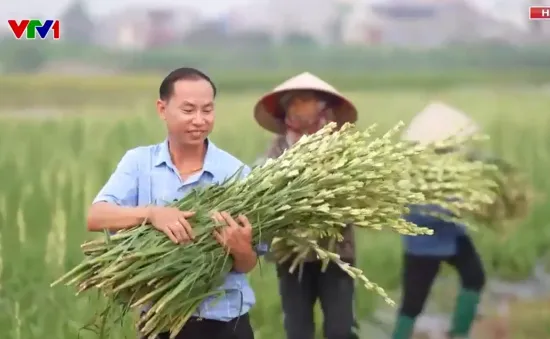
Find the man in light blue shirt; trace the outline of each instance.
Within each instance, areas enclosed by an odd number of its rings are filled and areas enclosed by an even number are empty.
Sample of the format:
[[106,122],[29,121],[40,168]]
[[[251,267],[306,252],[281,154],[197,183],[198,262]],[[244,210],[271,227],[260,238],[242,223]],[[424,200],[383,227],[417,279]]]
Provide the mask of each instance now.
[[[180,68],[169,74],[160,85],[157,111],[166,124],[168,135],[165,141],[156,145],[138,147],[128,151],[122,158],[113,174],[98,194],[89,210],[87,225],[89,231],[111,230],[115,231],[135,226],[147,221],[158,230],[164,232],[174,243],[185,244],[194,238],[192,226],[186,219],[193,215],[193,211],[181,211],[176,208],[165,207],[166,203],[183,197],[194,188],[203,184],[220,183],[237,172],[244,164],[236,158],[215,146],[208,138],[214,124],[214,103],[216,88],[210,78],[200,71],[190,68]],[[234,267],[221,288],[227,292],[221,300],[205,300],[176,338],[189,339],[253,339],[254,336],[247,313],[255,302],[255,296],[245,277],[256,265],[259,249],[252,246],[252,227],[244,215],[234,218],[225,212],[216,212],[213,217],[227,226],[214,235],[234,259]],[[162,333],[158,339],[167,339],[170,333]],[[243,176],[251,170],[245,166]]]

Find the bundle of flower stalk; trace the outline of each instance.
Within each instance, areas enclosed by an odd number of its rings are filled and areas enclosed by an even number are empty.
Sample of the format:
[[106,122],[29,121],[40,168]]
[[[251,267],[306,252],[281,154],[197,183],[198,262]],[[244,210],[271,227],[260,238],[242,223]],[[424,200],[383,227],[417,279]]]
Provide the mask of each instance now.
[[[232,215],[245,214],[252,223],[254,244],[271,243],[274,238],[292,241],[301,246],[295,261],[296,266],[308,251],[315,251],[323,261],[333,261],[351,276],[392,303],[382,288],[369,281],[362,271],[341,261],[338,255],[320,247],[316,239],[327,238],[338,242],[343,226],[351,223],[357,228],[391,231],[402,234],[430,234],[430,230],[410,224],[402,218],[409,204],[437,203],[458,214],[474,210],[477,204],[491,202],[495,183],[484,175],[491,167],[479,162],[470,162],[457,155],[446,155],[442,161],[433,151],[434,145],[422,146],[392,141],[401,124],[381,137],[373,137],[374,126],[363,132],[348,124],[339,129],[332,123],[315,134],[302,137],[299,142],[281,156],[253,169],[245,179],[239,179],[239,173],[222,184],[198,189],[173,205],[179,208],[197,212],[190,220],[197,240],[187,245],[175,245],[163,234],[148,225],[142,225],[81,245],[86,257],[83,262],[56,282],[77,286],[79,292],[95,289],[101,291],[112,303],[122,303],[128,309],[146,307],[139,324],[143,335],[151,339],[161,332],[170,331],[174,337],[205,299],[212,300],[224,293],[219,287],[232,266],[232,261],[211,234],[218,225],[210,218],[211,211],[227,211]],[[454,145],[470,141],[454,139],[446,142]]]
[[494,187],[494,198],[492,202],[485,204],[480,204],[478,208],[474,211],[474,218],[485,225],[499,231],[508,229],[512,226],[518,225],[518,221],[527,217],[531,211],[535,195],[526,175],[520,171],[517,167],[502,159],[492,157],[488,158],[474,153],[468,157],[490,163],[496,166],[497,171],[491,171],[486,174],[489,178],[497,184]]

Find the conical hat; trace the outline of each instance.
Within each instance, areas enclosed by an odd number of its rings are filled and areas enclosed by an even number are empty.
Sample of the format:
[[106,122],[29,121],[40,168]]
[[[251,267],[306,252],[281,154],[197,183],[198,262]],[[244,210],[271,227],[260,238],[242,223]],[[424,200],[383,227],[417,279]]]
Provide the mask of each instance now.
[[321,92],[327,94],[329,98],[335,100],[328,105],[337,106],[338,110],[333,113],[335,113],[335,121],[338,125],[342,125],[346,122],[354,123],[357,119],[357,111],[354,105],[333,87],[319,78],[307,72],[304,72],[284,82],[263,96],[254,107],[254,116],[259,125],[272,132],[279,134],[283,134],[286,129],[284,122],[284,111],[280,104],[280,99],[283,94],[293,90],[312,90]]
[[418,142],[422,144],[427,144],[445,140],[454,136],[465,136],[472,135],[479,132],[480,128],[468,115],[461,111],[440,102],[432,102],[423,110],[414,117],[402,135],[403,140]]

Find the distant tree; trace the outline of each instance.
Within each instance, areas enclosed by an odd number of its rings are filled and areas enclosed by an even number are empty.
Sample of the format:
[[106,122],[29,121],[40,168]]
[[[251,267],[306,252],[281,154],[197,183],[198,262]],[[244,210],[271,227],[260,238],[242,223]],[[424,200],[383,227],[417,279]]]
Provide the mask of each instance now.
[[329,34],[331,39],[331,43],[337,45],[342,43],[342,36],[344,24],[348,18],[353,9],[349,3],[340,3],[336,5],[337,10],[334,15],[329,25]]
[[73,0],[67,7],[64,12],[60,17],[62,34],[62,39],[67,42],[82,44],[88,44],[93,40],[94,27],[94,23],[90,17],[89,13],[83,0]]
[[44,65],[47,60],[47,53],[44,49],[47,42],[43,41],[38,42],[36,41],[5,41],[0,48],[2,51],[0,55],[0,64],[2,64],[2,71],[6,73],[32,73],[37,71]]
[[271,46],[273,42],[271,36],[267,32],[255,31],[249,31],[232,35],[228,40],[234,47],[238,46],[240,48],[263,48]]
[[227,34],[222,24],[216,21],[212,21],[210,22],[206,22],[200,25],[193,30],[188,33],[183,39],[183,43],[187,45],[198,46],[221,46],[225,45],[228,38]]
[[311,47],[316,46],[318,45],[315,39],[309,35],[301,33],[289,33],[285,38],[283,42],[283,44],[288,46],[295,47]]

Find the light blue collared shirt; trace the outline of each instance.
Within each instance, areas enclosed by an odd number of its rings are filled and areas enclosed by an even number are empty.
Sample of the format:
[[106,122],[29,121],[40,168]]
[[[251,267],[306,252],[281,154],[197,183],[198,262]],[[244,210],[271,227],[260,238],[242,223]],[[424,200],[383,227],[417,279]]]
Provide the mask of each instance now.
[[[110,178],[94,200],[94,202],[107,202],[123,206],[131,207],[153,205],[164,205],[185,196],[194,188],[202,184],[219,183],[235,174],[244,164],[232,155],[216,147],[213,143],[209,141],[202,171],[183,181],[180,177],[171,159],[168,148],[168,141],[163,143],[131,149],[122,158]],[[227,292],[222,298],[211,297],[204,301],[199,307],[195,315],[208,319],[227,321],[247,313],[255,303],[255,297],[244,273],[231,272],[227,275],[224,284],[218,288]],[[250,168],[245,166],[242,173],[243,177],[250,173]],[[259,254],[264,254],[267,249],[265,245],[258,248]]]

